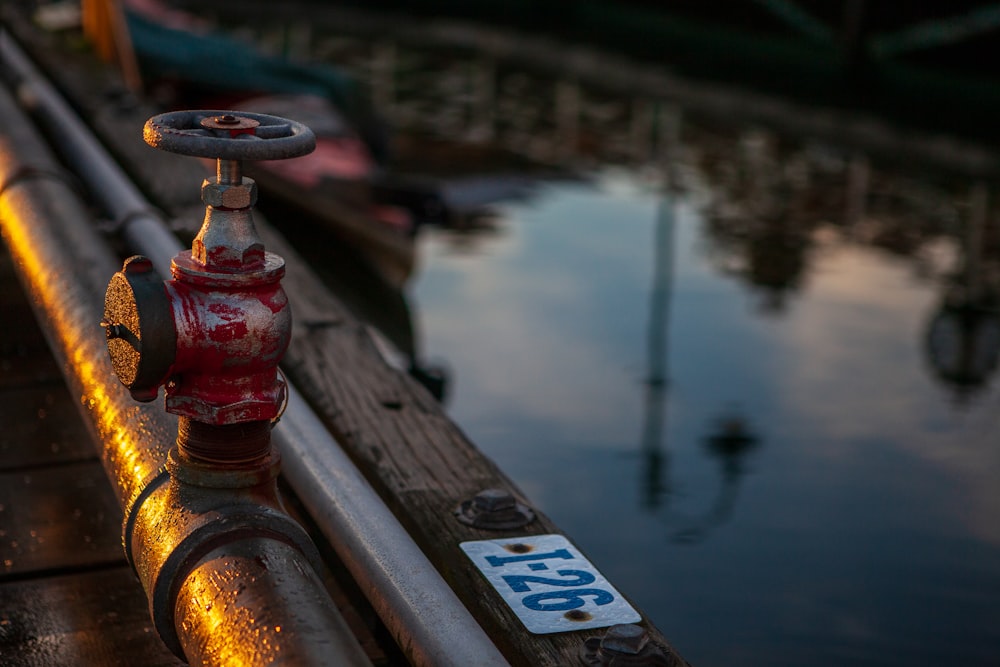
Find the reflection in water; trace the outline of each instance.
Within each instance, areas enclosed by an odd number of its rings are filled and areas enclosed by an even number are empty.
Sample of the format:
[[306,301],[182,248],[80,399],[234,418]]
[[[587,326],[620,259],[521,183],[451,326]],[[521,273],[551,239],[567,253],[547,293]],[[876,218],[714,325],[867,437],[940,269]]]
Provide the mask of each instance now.
[[956,404],[965,405],[979,391],[983,388],[995,371],[1000,350],[1000,318],[995,308],[988,308],[972,303],[945,303],[935,314],[928,326],[926,337],[927,354],[937,377],[951,387]]
[[983,182],[977,182],[972,189],[970,212],[961,244],[962,269],[946,287],[946,292],[941,304],[928,323],[925,344],[930,364],[937,377],[951,388],[957,405],[967,405],[976,393],[983,389],[995,371],[1000,353],[1000,297],[995,280],[986,275],[984,258],[984,237],[988,216],[988,193]]
[[[411,289],[419,296],[428,352],[448,358],[460,381],[448,408],[465,430],[638,601],[695,665],[994,664],[1000,648],[996,596],[1000,463],[991,385],[1000,338],[996,309],[1000,246],[984,194],[968,198],[965,177],[921,174],[913,165],[889,167],[858,142],[842,147],[745,125],[718,126],[692,112],[686,116],[683,140],[671,138],[671,113],[656,99],[608,93],[582,81],[546,77],[477,55],[419,54],[413,45],[348,41],[334,53],[352,55],[397,124],[424,136],[465,137],[539,160],[599,166],[592,185],[558,183],[537,198],[504,209],[503,227],[474,235],[436,229],[421,240],[430,256]],[[955,411],[932,380],[979,399]],[[404,300],[398,295],[371,312],[383,319]],[[636,424],[641,424],[641,473],[633,460]],[[684,487],[698,490],[698,502],[684,515]],[[409,320],[399,346],[418,352]],[[751,486],[745,479],[750,458],[760,463]],[[652,203],[648,185],[668,181]],[[747,290],[763,307],[747,313]],[[930,355],[936,372],[931,376],[921,355]]]
[[717,460],[721,481],[712,505],[700,516],[688,517],[679,523],[683,525],[673,533],[673,540],[680,543],[692,544],[700,542],[706,538],[711,530],[725,523],[731,517],[738,495],[739,485],[746,471],[744,463],[746,457],[758,444],[758,438],[752,432],[746,419],[737,411],[732,411],[718,418],[713,431],[704,441],[705,450],[709,455]]
[[[650,314],[647,338],[648,371],[645,383],[643,432],[641,444],[643,477],[640,487],[642,507],[665,517],[674,542],[691,544],[703,541],[712,529],[724,523],[731,516],[738,494],[739,483],[745,471],[742,460],[757,445],[758,439],[752,433],[746,420],[738,411],[730,410],[716,421],[713,432],[704,441],[706,452],[718,461],[721,483],[713,503],[703,514],[695,516],[682,516],[668,506],[674,491],[670,479],[669,451],[664,451],[663,433],[667,407],[670,297],[673,274],[674,245],[678,198],[680,194],[677,176],[669,162],[665,168],[665,192],[658,206],[653,245],[654,249],[653,280],[650,301]],[[675,156],[678,136],[667,142],[668,155]],[[679,131],[679,117],[673,125]]]
[[655,229],[653,281],[650,304],[650,318],[647,337],[648,373],[645,384],[644,420],[641,445],[644,477],[642,488],[642,503],[645,508],[653,510],[659,506],[661,497],[670,490],[666,483],[669,478],[669,454],[663,452],[663,430],[666,413],[669,347],[669,313],[670,285],[672,274],[674,228],[675,224],[674,194],[668,191],[660,203]]
[[719,164],[718,176],[722,177],[714,182],[715,196],[706,209],[706,230],[712,242],[712,251],[722,270],[740,277],[762,295],[761,307],[764,313],[781,313],[785,308],[788,295],[801,288],[815,223],[808,217],[809,197],[814,191],[801,169],[789,169],[781,163],[772,136],[761,133],[744,135],[735,159],[729,164]]

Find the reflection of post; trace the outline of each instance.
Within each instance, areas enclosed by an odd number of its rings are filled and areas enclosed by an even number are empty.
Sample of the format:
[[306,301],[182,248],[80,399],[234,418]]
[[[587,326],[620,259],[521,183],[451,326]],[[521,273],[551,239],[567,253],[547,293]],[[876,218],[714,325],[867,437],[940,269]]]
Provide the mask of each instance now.
[[968,303],[979,304],[983,296],[983,292],[981,262],[982,258],[983,234],[988,212],[988,191],[984,182],[978,180],[973,186],[970,198],[970,213],[965,238],[965,260],[964,273],[966,293],[965,298]]
[[557,143],[553,148],[554,158],[572,159],[576,154],[578,137],[581,99],[579,85],[572,81],[558,81],[556,85],[555,98],[555,119],[556,127],[555,138]]
[[494,62],[487,58],[479,58],[472,66],[472,93],[470,101],[468,139],[475,142],[489,142],[495,138],[494,121],[494,114],[496,91],[496,67]]
[[651,312],[647,338],[649,373],[646,379],[645,416],[642,438],[642,451],[644,467],[643,505],[651,509],[658,506],[660,494],[667,489],[662,481],[666,476],[663,468],[666,462],[661,446],[666,404],[666,392],[669,354],[668,345],[669,304],[672,273],[672,242],[675,223],[673,194],[668,190],[659,207],[655,230],[653,283],[651,295]]
[[676,106],[661,101],[657,103],[653,119],[653,131],[657,137],[655,153],[664,173],[663,179],[668,189],[676,188],[678,184],[674,174],[679,158],[680,138],[682,122],[682,111]]
[[845,215],[844,224],[849,233],[853,233],[854,228],[865,216],[867,212],[867,201],[870,184],[870,163],[866,155],[860,154],[854,154],[848,162],[845,187]]
[[962,407],[983,387],[995,372],[1000,354],[1000,317],[996,308],[996,293],[993,287],[985,282],[982,268],[983,238],[988,216],[989,195],[986,184],[979,180],[972,187],[969,203],[969,214],[962,241],[962,266],[955,284],[951,285],[942,303],[932,317],[925,333],[925,348],[936,375],[952,389],[957,404]]
[[729,410],[718,419],[714,431],[704,442],[709,454],[717,459],[722,480],[721,485],[713,503],[703,515],[691,518],[673,535],[676,542],[693,543],[703,540],[711,529],[717,527],[729,520],[736,503],[741,479],[745,473],[744,458],[758,445],[758,440],[751,430],[745,418],[737,411]]
[[373,45],[371,65],[371,80],[372,100],[375,108],[388,118],[394,118],[395,90],[394,77],[397,57],[396,46],[393,42],[379,41]]
[[655,121],[660,133],[660,142],[657,148],[663,172],[664,195],[659,205],[654,234],[654,257],[653,280],[650,301],[650,318],[647,336],[648,372],[646,387],[641,450],[643,461],[642,505],[650,509],[655,509],[668,486],[663,480],[668,479],[668,471],[664,469],[669,463],[662,447],[662,442],[666,409],[666,391],[668,379],[669,339],[669,307],[673,268],[673,246],[677,189],[677,180],[674,175],[680,139],[681,112],[670,106],[667,114],[661,114],[658,108]]
[[650,158],[654,122],[652,104],[650,100],[645,98],[635,98],[632,103],[631,110],[630,139],[630,155],[633,160],[641,165]]
[[870,64],[870,56],[868,52],[868,37],[870,30],[870,24],[867,0],[848,0],[843,4],[842,43],[845,65],[849,76],[861,78],[867,74],[866,69]]

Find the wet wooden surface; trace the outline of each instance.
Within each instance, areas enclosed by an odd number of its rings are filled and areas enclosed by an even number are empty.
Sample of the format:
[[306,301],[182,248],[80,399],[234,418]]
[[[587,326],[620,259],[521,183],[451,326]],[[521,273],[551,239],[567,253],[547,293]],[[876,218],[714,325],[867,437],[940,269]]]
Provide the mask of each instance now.
[[79,666],[133,667],[140,665],[152,667],[185,665],[164,647],[151,625],[145,599],[130,568],[123,563],[96,570],[38,579],[27,579],[0,584],[0,661],[6,667]]
[[0,308],[4,322],[0,329],[0,477],[0,664],[6,667],[161,666],[184,664],[166,649],[151,626],[144,592],[125,561],[121,543],[121,513],[89,436],[15,277],[9,256],[0,245]]

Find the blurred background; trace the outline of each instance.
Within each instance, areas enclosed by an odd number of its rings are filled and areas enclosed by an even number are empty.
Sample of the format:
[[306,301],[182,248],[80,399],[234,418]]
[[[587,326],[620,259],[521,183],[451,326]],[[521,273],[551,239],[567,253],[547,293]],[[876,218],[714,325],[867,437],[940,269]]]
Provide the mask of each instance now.
[[462,428],[656,625],[694,666],[1000,665],[1000,399],[994,378],[1000,349],[997,114],[1000,110],[1000,3],[788,0],[676,1],[493,0],[125,2],[101,31],[94,4],[10,1],[54,34],[87,27],[125,74],[132,91],[167,108],[243,108],[303,119],[325,140],[311,159],[259,167],[263,212],[283,230],[342,299],[380,334],[386,357],[426,384]]

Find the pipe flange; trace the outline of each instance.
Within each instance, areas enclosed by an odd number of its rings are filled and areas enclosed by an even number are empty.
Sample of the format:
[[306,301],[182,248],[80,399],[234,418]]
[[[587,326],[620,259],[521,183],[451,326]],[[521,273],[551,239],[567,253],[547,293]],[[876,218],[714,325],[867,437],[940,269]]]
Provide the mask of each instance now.
[[172,476],[167,483],[157,485],[138,509],[131,536],[135,570],[148,596],[151,615],[155,629],[167,646],[180,657],[184,656],[174,622],[176,596],[183,582],[202,557],[220,546],[250,538],[272,539],[290,545],[298,551],[316,572],[322,572],[322,561],[318,551],[303,527],[286,514],[281,506],[274,481],[241,490],[198,486]]

